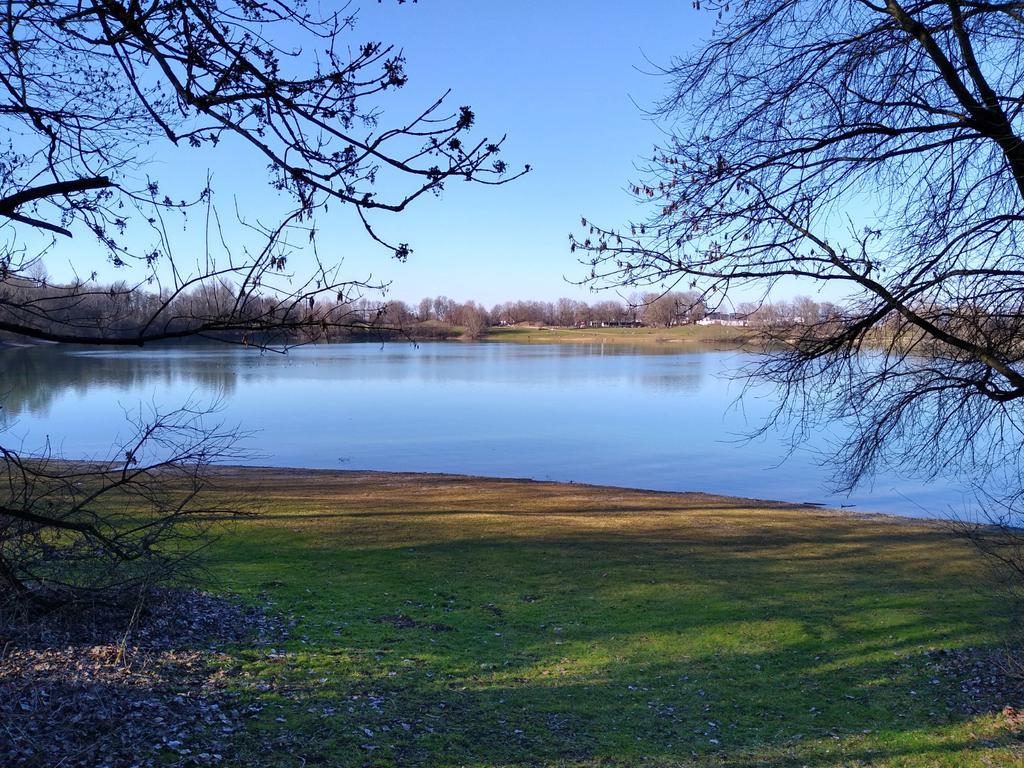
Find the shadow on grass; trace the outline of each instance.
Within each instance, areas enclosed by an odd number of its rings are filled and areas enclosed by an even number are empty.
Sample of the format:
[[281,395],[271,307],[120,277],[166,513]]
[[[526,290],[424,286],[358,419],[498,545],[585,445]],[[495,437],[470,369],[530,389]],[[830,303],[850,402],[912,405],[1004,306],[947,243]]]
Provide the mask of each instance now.
[[[819,517],[806,531],[792,518],[785,525],[657,524],[656,508],[640,530],[521,531],[507,536],[461,528],[460,520],[496,512],[481,508],[401,514],[360,513],[347,518],[355,527],[385,518],[413,532],[382,547],[339,531],[316,531],[267,550],[256,535],[236,537],[222,552],[234,587],[255,595],[270,577],[277,581],[264,595],[304,616],[296,632],[305,638],[272,663],[254,654],[245,657],[249,686],[269,685],[267,717],[250,730],[254,761],[262,752],[308,764],[634,765],[725,765],[972,764],[971,753],[988,756],[999,733],[966,713],[967,698],[941,650],[996,644],[1006,621],[999,605],[963,581],[973,574],[968,553],[935,528],[873,525],[856,519]],[[541,517],[600,517],[605,511],[548,510]],[[409,630],[379,622],[380,616],[410,616]],[[301,514],[286,517],[288,526],[318,520]],[[431,632],[430,624],[451,626],[451,632]],[[984,702],[995,712],[1007,701]]]

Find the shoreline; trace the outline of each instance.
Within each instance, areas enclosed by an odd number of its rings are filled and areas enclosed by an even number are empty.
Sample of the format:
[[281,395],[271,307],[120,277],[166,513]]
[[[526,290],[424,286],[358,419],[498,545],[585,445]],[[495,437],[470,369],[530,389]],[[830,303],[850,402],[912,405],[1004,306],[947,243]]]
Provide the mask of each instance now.
[[[632,328],[585,328],[550,326],[492,326],[478,338],[470,338],[460,326],[433,326],[425,328],[381,328],[337,338],[324,340],[285,342],[285,346],[297,347],[340,344],[393,343],[492,343],[533,345],[540,344],[590,345],[603,344],[664,348],[680,345],[746,348],[755,348],[762,337],[753,329],[724,326],[684,325],[665,328],[650,327]],[[0,350],[39,347],[71,348],[104,346],[98,338],[96,343],[73,344],[43,340],[12,341],[0,339]],[[179,347],[232,344],[230,340],[202,339],[152,341],[139,345],[124,345],[123,349],[137,349],[144,346],[155,347],[166,346]]]
[[[873,498],[870,489],[847,496],[829,493],[827,488],[818,483],[797,482],[792,484],[779,481],[770,475],[756,476],[753,471],[737,463],[736,469],[741,475],[734,477],[733,482],[701,483],[701,487],[693,487],[692,482],[701,480],[700,476],[679,472],[679,476],[646,472],[561,471],[550,457],[546,460],[510,467],[508,460],[483,462],[463,461],[430,462],[420,468],[404,466],[386,460],[364,463],[384,471],[437,471],[470,477],[517,477],[537,481],[551,480],[576,485],[582,482],[600,483],[611,488],[625,488],[648,492],[690,492],[723,494],[736,498],[773,500],[809,508],[818,507],[833,509],[846,514],[879,515],[916,519],[949,520],[950,508],[942,505],[934,493],[916,498],[923,506],[915,506],[915,500],[904,497],[903,501],[897,498],[898,489],[878,499]],[[688,352],[703,354],[716,346],[700,341],[676,344],[667,341],[655,346],[630,348],[624,342],[631,341],[621,335],[611,352],[642,356],[645,352],[684,355]],[[55,350],[56,354],[76,361],[68,365],[67,381],[90,383],[89,371],[92,347]],[[132,359],[132,351],[114,351],[111,356],[133,361],[121,371],[120,367],[112,369],[127,382],[149,369],[144,357]],[[299,463],[311,459],[323,469],[355,471],[344,462],[318,461],[318,456],[293,454],[290,458],[296,463],[289,468],[301,471],[315,468]],[[316,354],[348,356],[347,350],[359,350],[352,344],[364,344],[368,342],[340,342],[332,354],[326,345],[313,345],[307,352]],[[500,353],[494,343],[508,343],[521,350],[529,346],[519,339],[508,338],[500,342],[487,341],[480,343],[474,355],[487,356],[487,349]],[[586,339],[578,338],[571,341],[544,339],[555,355],[559,348],[569,350],[574,346],[587,347]],[[169,358],[181,351],[186,354],[191,345],[175,345],[171,346],[155,346],[153,354],[171,353]],[[23,348],[20,352],[25,356],[26,379],[33,370],[29,363],[34,362],[37,353]],[[279,462],[276,457],[255,455],[243,460],[253,462],[253,466],[261,466],[264,461]],[[38,353],[40,363],[50,360],[47,356],[54,345],[30,345],[36,348],[43,346]],[[411,349],[410,342],[393,342],[392,350]],[[213,347],[205,344],[202,349],[195,347],[194,352],[208,356]],[[439,355],[457,347],[435,347]],[[19,356],[19,352],[13,347],[7,347],[12,355]],[[473,470],[500,473],[475,475]],[[370,357],[378,345],[373,343],[374,350],[363,348]],[[252,354],[248,352],[236,351],[236,355]],[[624,332],[636,329],[609,329]],[[234,380],[234,372],[224,373]],[[321,346],[322,352],[317,352],[317,346]],[[299,349],[299,358],[304,357]]]
[[612,496],[659,497],[675,500],[695,509],[709,503],[730,502],[742,507],[791,513],[800,512],[822,513],[835,517],[849,517],[867,520],[892,521],[908,524],[925,524],[938,527],[949,521],[938,517],[914,517],[892,513],[842,508],[814,502],[799,502],[724,494],[693,490],[671,491],[570,481],[540,480],[527,477],[506,477],[457,473],[294,467],[281,467],[266,465],[215,465],[212,469],[214,478],[229,477],[256,476],[265,480],[279,474],[285,479],[307,479],[312,482],[311,474],[348,480],[370,479],[383,482],[414,483],[466,483],[479,488],[503,485],[529,487],[536,490],[546,488],[559,492],[575,489],[582,492]]

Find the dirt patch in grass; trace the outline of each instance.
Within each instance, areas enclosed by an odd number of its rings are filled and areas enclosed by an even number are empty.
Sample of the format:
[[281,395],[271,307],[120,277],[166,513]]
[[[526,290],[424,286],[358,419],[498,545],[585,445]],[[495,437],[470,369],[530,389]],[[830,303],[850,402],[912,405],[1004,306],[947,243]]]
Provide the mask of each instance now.
[[281,622],[233,601],[193,591],[158,590],[137,606],[80,608],[30,616],[23,614],[0,617],[0,750],[0,764],[7,766],[101,766],[217,765],[229,759],[233,734],[240,729],[247,712],[226,686],[232,671],[222,650],[227,644],[265,645],[283,638],[286,628]]
[[379,623],[388,624],[399,629],[418,629],[422,628],[434,632],[448,632],[453,631],[453,627],[447,624],[432,622],[424,622],[418,621],[404,614],[384,615],[375,620]]

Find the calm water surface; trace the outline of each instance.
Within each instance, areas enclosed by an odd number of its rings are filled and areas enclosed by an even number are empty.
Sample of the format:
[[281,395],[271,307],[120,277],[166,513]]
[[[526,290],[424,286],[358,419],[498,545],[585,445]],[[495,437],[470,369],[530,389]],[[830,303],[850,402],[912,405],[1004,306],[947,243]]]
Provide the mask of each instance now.
[[258,353],[228,346],[145,349],[136,351],[21,349],[0,352],[0,412],[6,443],[34,451],[48,443],[66,457],[104,456],[118,435],[126,436],[124,413],[144,404],[172,408],[191,398],[224,400],[223,418],[251,430],[249,464],[281,466],[458,473],[582,482],[662,490],[692,490],[788,501],[852,505],[859,510],[935,516],[964,511],[965,498],[953,483],[917,483],[886,473],[849,496],[829,494],[829,470],[820,464],[830,439],[822,434],[791,455],[779,435],[744,441],[774,403],[769,393],[736,401],[741,387],[726,376],[747,360],[743,353],[702,351],[657,354],[629,348],[605,346],[431,343],[427,344],[355,344],[299,348],[286,355]]

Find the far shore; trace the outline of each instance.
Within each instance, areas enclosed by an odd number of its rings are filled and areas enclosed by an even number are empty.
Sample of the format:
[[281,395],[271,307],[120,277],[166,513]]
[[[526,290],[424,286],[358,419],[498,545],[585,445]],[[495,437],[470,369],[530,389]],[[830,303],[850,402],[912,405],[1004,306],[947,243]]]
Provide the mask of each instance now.
[[654,327],[583,327],[513,326],[489,328],[481,340],[497,342],[538,343],[603,344],[648,345],[680,345],[695,344],[733,347],[755,343],[759,336],[754,329],[738,326],[710,325],[696,325],[692,324],[664,328]]
[[[565,327],[528,324],[490,327],[478,335],[471,335],[462,327],[429,321],[406,328],[369,328],[312,343],[379,343],[383,342],[412,343],[445,342],[464,343],[468,342],[532,344],[617,345],[668,349],[694,347],[711,347],[719,349],[752,348],[759,345],[761,337],[757,330],[747,327],[716,325],[687,325],[668,327]],[[0,350],[37,347],[89,346],[64,344],[45,340],[28,340],[20,338],[16,341],[0,338]],[[232,343],[231,340],[201,339],[187,340],[150,341],[145,346],[187,346],[201,344]],[[124,349],[138,348],[125,344]],[[299,345],[307,342],[293,342]]]

